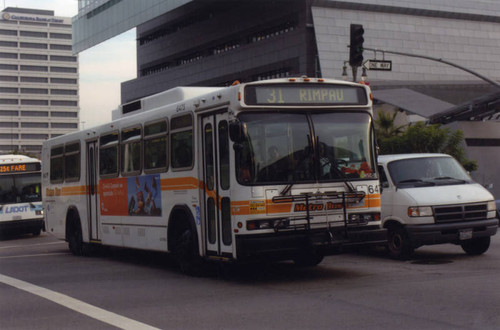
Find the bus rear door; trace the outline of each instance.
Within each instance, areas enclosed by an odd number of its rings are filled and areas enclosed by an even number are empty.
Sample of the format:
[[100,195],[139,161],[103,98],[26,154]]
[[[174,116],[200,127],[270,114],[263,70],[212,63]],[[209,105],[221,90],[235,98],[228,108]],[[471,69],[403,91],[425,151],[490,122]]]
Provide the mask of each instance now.
[[100,237],[99,214],[99,200],[98,189],[97,172],[98,146],[97,139],[93,141],[87,141],[87,179],[87,191],[88,219],[89,237],[91,241],[98,241],[102,238]]

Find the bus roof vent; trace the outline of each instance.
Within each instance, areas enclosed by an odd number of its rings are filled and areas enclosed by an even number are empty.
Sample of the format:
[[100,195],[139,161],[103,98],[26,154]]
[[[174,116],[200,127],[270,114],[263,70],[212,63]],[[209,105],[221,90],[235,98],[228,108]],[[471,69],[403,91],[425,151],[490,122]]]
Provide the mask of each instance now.
[[133,112],[138,111],[136,110],[141,110],[142,108],[141,100],[136,100],[138,101],[135,101],[122,105],[122,114],[124,115]]
[[133,101],[122,105],[112,113],[112,118],[113,120],[138,113],[147,111],[180,102],[210,93],[225,88],[223,87],[178,87],[145,97],[139,100]]

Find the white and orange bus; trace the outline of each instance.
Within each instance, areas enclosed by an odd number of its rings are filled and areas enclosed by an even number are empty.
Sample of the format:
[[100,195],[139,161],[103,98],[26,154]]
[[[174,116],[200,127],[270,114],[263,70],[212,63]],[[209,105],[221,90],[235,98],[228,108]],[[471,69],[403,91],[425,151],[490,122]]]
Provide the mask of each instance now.
[[42,208],[41,173],[41,164],[39,159],[21,155],[7,154],[9,155],[0,155],[0,237],[9,233],[31,233],[36,236],[40,235],[41,231],[45,229]]
[[70,250],[75,254],[86,253],[93,244],[172,252],[185,272],[195,269],[201,260],[240,262],[259,260],[291,260],[304,265],[317,265],[325,255],[335,253],[344,247],[359,244],[380,243],[386,241],[386,232],[380,228],[380,187],[376,169],[371,94],[368,86],[335,80],[306,78],[282,78],[217,88],[205,87],[179,87],[120,106],[113,114],[114,120],[107,124],[54,138],[45,142],[43,148],[43,171],[44,207],[48,231],[69,243]]

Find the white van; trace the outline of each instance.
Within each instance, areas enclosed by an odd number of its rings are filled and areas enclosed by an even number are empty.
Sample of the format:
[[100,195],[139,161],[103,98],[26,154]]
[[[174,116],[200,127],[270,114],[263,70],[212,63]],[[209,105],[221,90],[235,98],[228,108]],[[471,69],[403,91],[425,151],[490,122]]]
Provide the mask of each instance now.
[[413,253],[414,249],[424,245],[447,243],[459,244],[467,254],[478,255],[486,252],[490,244],[490,237],[497,232],[498,224],[495,201],[491,193],[478,183],[474,182],[460,164],[451,156],[444,154],[396,154],[378,156],[380,178],[382,189],[381,201],[382,205],[382,226],[388,229],[388,249],[391,256],[398,259],[408,259]]

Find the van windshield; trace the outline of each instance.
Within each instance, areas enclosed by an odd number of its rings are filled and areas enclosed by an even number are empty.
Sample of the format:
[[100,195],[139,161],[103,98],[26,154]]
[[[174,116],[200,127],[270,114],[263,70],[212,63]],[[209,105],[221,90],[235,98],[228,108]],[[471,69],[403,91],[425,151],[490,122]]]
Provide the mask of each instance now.
[[388,164],[388,169],[393,182],[398,187],[418,187],[440,185],[448,185],[470,183],[472,180],[460,164],[453,157],[425,157],[421,158],[416,158],[393,161]]

